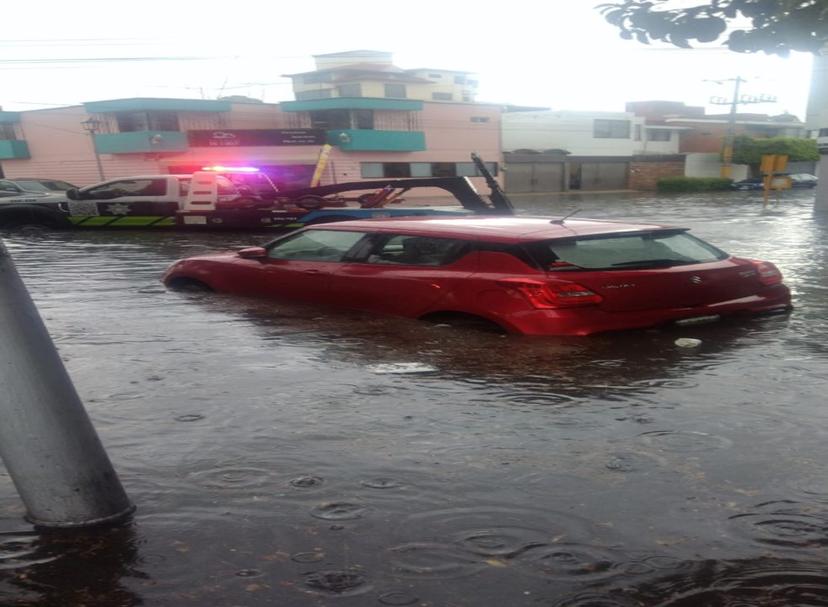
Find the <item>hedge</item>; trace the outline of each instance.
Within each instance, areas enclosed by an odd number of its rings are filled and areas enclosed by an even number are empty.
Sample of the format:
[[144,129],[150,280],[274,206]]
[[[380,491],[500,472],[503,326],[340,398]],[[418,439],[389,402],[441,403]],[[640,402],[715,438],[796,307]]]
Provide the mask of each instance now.
[[660,192],[700,192],[705,191],[728,190],[732,183],[732,179],[726,178],[710,178],[688,177],[676,176],[678,177],[667,177],[659,179],[657,183],[657,190]]

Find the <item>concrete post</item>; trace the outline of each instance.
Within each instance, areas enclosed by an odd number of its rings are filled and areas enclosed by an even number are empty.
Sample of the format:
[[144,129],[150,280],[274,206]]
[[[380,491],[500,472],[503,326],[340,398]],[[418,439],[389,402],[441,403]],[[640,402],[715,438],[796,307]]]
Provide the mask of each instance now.
[[819,180],[815,191],[816,196],[814,210],[820,212],[828,212],[828,147],[821,150],[819,167],[817,172]]
[[75,527],[120,522],[134,510],[105,452],[45,327],[4,245],[0,239],[0,455],[27,509],[27,518],[36,525],[47,527]]

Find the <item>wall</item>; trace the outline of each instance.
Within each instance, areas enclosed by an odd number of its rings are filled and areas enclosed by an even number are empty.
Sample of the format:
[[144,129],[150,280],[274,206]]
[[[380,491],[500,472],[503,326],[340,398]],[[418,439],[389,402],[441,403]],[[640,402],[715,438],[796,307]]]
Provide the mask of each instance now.
[[[719,153],[691,153],[686,155],[685,176],[692,177],[721,177],[721,161]],[[746,165],[737,165],[732,165],[732,178],[736,181],[748,178],[749,174],[749,167]]]
[[[427,150],[419,152],[344,152],[335,147],[330,156],[331,162],[322,183],[361,180],[360,162],[470,162],[470,152],[477,152],[485,161],[501,163],[500,130],[500,106],[425,102],[417,118],[420,128],[425,134]],[[91,140],[80,123],[90,117],[80,105],[66,108],[21,113],[20,128],[29,145],[32,160],[3,160],[4,173],[10,178],[28,176],[64,179],[81,186],[100,181]],[[106,179],[135,175],[166,173],[169,166],[201,166],[209,164],[253,164],[316,165],[321,146],[308,146],[276,146],[237,148],[229,147],[191,148],[187,151],[145,154],[104,154],[100,156]],[[217,118],[214,113],[181,113],[180,128],[219,128],[238,129],[297,128],[296,112],[281,112],[278,106],[266,104],[232,104],[232,111]],[[378,118],[378,128],[402,127],[401,120],[408,120],[408,112],[399,113],[390,112]],[[482,178],[473,178],[478,186],[485,187]],[[482,121],[472,122],[472,116]]]
[[[503,151],[512,151],[522,149],[538,150],[561,149],[569,151],[572,155],[585,156],[631,156],[638,142],[634,142],[635,123],[639,121],[632,113],[622,112],[527,111],[529,112],[510,112],[503,115]],[[631,124],[629,139],[594,138],[594,119],[629,120]]]
[[814,57],[812,70],[811,85],[806,115],[806,124],[808,129],[813,131],[828,127],[828,46],[823,50],[820,55]]
[[[645,128],[641,141],[636,141],[634,153],[639,155],[660,154],[677,154],[679,151],[680,130],[669,130],[670,139],[667,141],[655,141],[647,139],[647,133],[651,131]],[[665,129],[657,129],[663,132]]]
[[[81,122],[89,117],[80,105],[58,109],[22,112],[20,125],[31,152],[31,159],[4,161],[4,171],[7,177],[47,177],[65,180],[78,185],[85,185],[100,181],[91,138],[83,129]],[[103,156],[106,160],[105,177],[109,178],[124,175],[156,172],[156,163],[138,154],[118,157]]]
[[630,164],[629,188],[636,190],[655,190],[659,179],[666,177],[683,176],[685,172],[685,160],[683,156],[645,157],[638,156],[633,158]]

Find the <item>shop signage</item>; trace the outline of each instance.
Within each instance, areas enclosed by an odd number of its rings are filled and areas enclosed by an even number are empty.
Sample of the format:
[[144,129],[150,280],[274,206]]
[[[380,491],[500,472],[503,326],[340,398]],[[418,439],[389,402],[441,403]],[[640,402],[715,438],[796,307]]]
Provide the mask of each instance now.
[[326,142],[326,131],[315,129],[247,129],[245,130],[192,130],[187,132],[190,147],[224,147],[320,145]]

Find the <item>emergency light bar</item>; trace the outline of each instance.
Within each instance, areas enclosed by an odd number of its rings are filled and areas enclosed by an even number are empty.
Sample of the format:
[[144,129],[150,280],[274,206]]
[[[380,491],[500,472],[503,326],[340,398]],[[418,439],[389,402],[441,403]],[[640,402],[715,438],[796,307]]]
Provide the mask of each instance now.
[[252,173],[259,172],[259,168],[255,167],[230,167],[217,165],[215,166],[208,166],[202,167],[201,171],[210,171],[228,173]]

